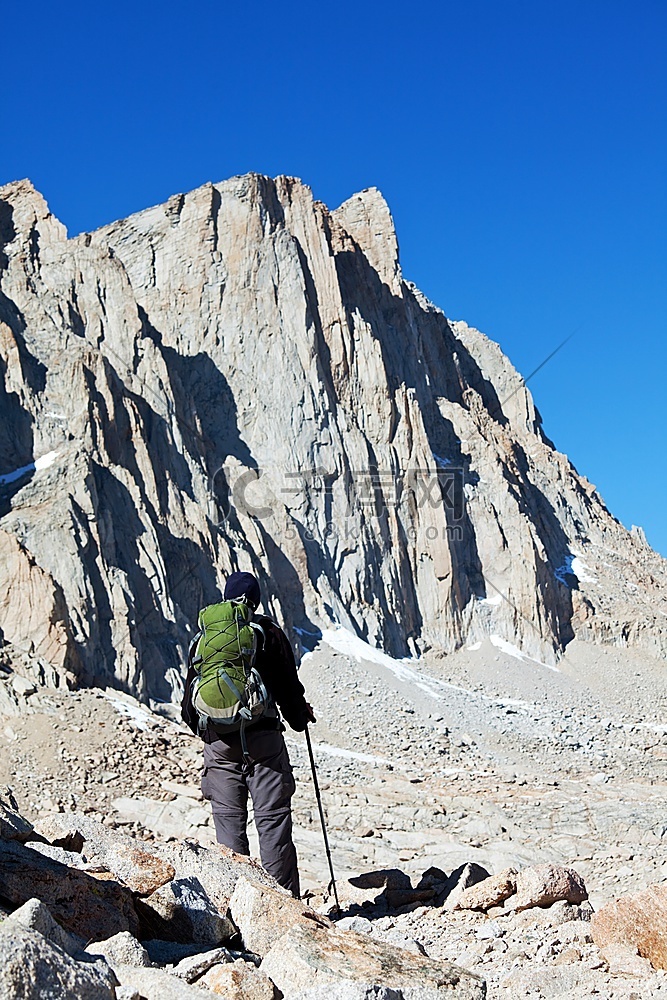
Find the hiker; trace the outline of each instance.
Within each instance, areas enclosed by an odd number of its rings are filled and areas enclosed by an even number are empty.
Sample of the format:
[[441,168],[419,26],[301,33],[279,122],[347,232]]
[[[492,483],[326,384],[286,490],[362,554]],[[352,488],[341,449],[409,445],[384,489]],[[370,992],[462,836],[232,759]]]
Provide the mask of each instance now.
[[[267,616],[255,614],[261,600],[259,583],[251,573],[233,572],[225,583],[224,603],[213,605],[199,613],[200,630],[191,644],[181,718],[205,742],[202,794],[211,801],[217,841],[243,855],[250,855],[247,835],[248,792],[252,798],[262,866],[298,898],[299,884],[296,850],[292,841],[291,799],[296,788],[283,733],[286,730],[281,720],[280,712],[293,730],[304,731],[308,723],[316,722],[312,707],[305,701],[304,688],[298,678],[293,651],[282,629]],[[235,700],[235,709],[247,701],[253,712],[238,713],[230,725],[226,720],[219,720],[233,709],[210,708],[204,703],[216,700],[208,690],[211,682],[215,695],[235,692],[246,683],[245,695]],[[220,667],[225,655],[210,645],[202,647],[202,622],[207,636],[217,647],[223,646],[227,654],[240,651],[247,658],[235,686]],[[254,671],[250,669],[247,642],[254,643]],[[215,661],[212,682],[206,680],[211,671],[203,666]],[[252,716],[238,722],[238,714]],[[215,722],[211,719],[211,713],[220,717]]]

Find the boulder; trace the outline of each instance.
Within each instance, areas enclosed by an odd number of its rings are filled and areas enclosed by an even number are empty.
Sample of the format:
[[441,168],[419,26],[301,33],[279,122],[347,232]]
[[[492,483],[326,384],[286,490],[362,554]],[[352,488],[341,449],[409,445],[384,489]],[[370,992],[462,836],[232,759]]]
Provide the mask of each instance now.
[[112,1000],[116,996],[114,988],[115,980],[111,970],[100,965],[77,962],[60,948],[51,943],[37,931],[15,925],[6,931],[3,924],[0,928],[0,997],[15,1000],[23,998],[74,998],[82,1000]]
[[201,953],[185,957],[173,968],[172,973],[190,983],[200,978],[214,965],[233,962],[233,957],[226,948],[218,948]]
[[492,907],[501,904],[516,892],[516,869],[510,867],[465,889],[461,892],[453,907],[455,909],[461,910],[465,909],[486,911]]
[[[81,854],[86,838],[77,823],[76,816],[58,813],[41,817],[37,821],[36,832],[50,844],[69,852]],[[84,817],[84,822],[95,822],[89,817]]]
[[290,895],[286,890],[270,888],[246,878],[241,878],[237,883],[235,890],[230,901],[230,913],[247,949],[263,957],[267,954],[277,940],[291,927],[302,926],[309,929],[314,926],[329,928],[333,925],[330,921]]
[[11,680],[11,685],[13,690],[18,696],[26,698],[37,692],[37,688],[34,682],[27,678],[15,673]]
[[205,847],[190,841],[160,845],[158,849],[161,857],[170,862],[176,870],[176,877],[180,879],[191,877],[197,878],[208,896],[221,912],[225,912],[237,883],[240,878],[245,877],[266,886],[279,889],[278,883],[253,859],[240,855],[221,845],[211,848]]
[[278,995],[274,985],[265,973],[240,959],[228,964],[216,965],[209,969],[203,977],[197,981],[197,986],[205,986],[212,992],[229,1000],[274,1000]]
[[137,900],[136,907],[141,921],[142,937],[159,938],[184,942],[194,942],[211,945],[217,945],[231,937],[235,930],[230,920],[221,914],[204,889],[199,879],[194,876],[172,880],[145,899]]
[[112,873],[135,893],[141,896],[148,896],[174,878],[175,870],[173,866],[159,857],[136,846],[128,847],[122,844],[110,843],[104,849],[95,851],[94,858],[103,862]]
[[123,989],[136,992],[144,1000],[202,1000],[216,998],[216,994],[206,988],[193,985],[160,969],[134,966],[130,965],[117,965],[114,971]]
[[[499,908],[497,915],[511,914],[512,927],[529,931],[542,931],[575,923],[579,925],[590,922],[593,911],[592,906],[587,900],[580,904],[572,904],[564,900],[558,901],[545,908],[539,907],[531,908],[517,912],[513,910],[514,897],[510,897],[504,908]],[[495,912],[491,909],[489,915]]]
[[375,986],[401,991],[406,998],[411,990],[442,990],[444,994],[457,1000],[480,1000],[487,994],[483,979],[452,964],[433,960],[353,932],[326,928],[311,922],[310,926],[293,926],[275,942],[263,961],[261,968],[288,998],[303,990],[319,987],[329,987],[329,997],[335,996],[339,989],[353,985],[369,988]]
[[64,865],[81,870],[85,870],[91,872],[108,872],[108,868],[100,863],[88,862],[82,854],[66,850],[61,847],[38,841],[30,841],[30,847],[31,849]]
[[464,892],[471,887],[488,879],[491,875],[486,869],[476,863],[472,862],[458,868],[452,872],[443,891],[438,898],[444,895],[443,905],[445,909],[452,910],[457,908],[460,899]]
[[153,939],[145,939],[141,942],[146,949],[153,964],[157,966],[163,966],[167,965],[176,966],[185,958],[204,954],[212,949],[204,945],[190,942],[186,943]]
[[611,945],[626,945],[644,959],[648,959],[655,969],[667,969],[667,885],[663,883],[650,886],[642,891],[618,898],[604,905],[592,916],[591,931],[595,943],[606,955],[606,949]]
[[510,906],[518,912],[533,907],[548,907],[559,900],[575,904],[581,903],[589,897],[583,879],[574,869],[546,864],[542,864],[520,870],[516,876],[516,893]]
[[85,949],[86,953],[94,957],[100,957],[106,960],[110,966],[114,967],[118,964],[139,966],[146,967],[152,964],[147,952],[137,939],[125,930],[105,940],[91,943]]
[[153,852],[147,850],[131,837],[108,828],[85,814],[56,814],[40,819],[34,829],[51,844],[72,851],[80,850],[88,862],[99,862],[120,881],[138,895],[147,896],[175,877],[174,866]]
[[246,875],[263,884],[277,888],[277,883],[259,864],[224,847],[207,848],[189,841],[179,843],[144,845],[122,832],[110,829],[88,815],[82,813],[52,814],[36,821],[36,832],[50,843],[69,851],[82,850],[82,866],[104,867],[140,895],[148,896],[173,878],[182,879],[197,878],[206,894],[220,912],[225,912],[237,881],[241,876]]
[[0,929],[5,932],[20,928],[36,931],[52,944],[60,948],[68,954],[73,957],[79,953],[84,943],[81,939],[67,932],[55,921],[46,905],[37,898],[31,898],[3,921]]
[[25,842],[32,833],[33,826],[18,813],[18,805],[11,789],[3,785],[0,789],[0,839]]
[[370,934],[372,932],[373,924],[368,918],[358,915],[354,915],[341,918],[335,922],[335,926],[340,930],[351,930],[360,933]]
[[442,869],[432,866],[423,873],[417,886],[417,889],[432,888],[439,892],[449,881],[449,877]]
[[132,894],[128,889],[114,881],[101,881],[90,874],[66,866],[14,841],[0,841],[0,896],[18,907],[35,897],[45,903],[52,916],[65,929],[87,940],[103,940],[121,931],[138,932],[139,924]]

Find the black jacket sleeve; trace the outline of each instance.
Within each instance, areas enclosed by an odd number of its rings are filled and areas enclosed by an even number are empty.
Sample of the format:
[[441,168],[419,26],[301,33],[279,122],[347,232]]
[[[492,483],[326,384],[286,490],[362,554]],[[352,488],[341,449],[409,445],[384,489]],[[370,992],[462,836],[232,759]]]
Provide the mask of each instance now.
[[192,731],[196,735],[200,735],[199,730],[199,718],[192,702],[192,693],[193,687],[196,677],[196,671],[193,665],[193,659],[197,643],[201,633],[197,631],[190,643],[188,653],[188,668],[186,677],[183,697],[181,705],[181,718]]
[[298,677],[294,655],[286,635],[278,625],[266,616],[259,616],[257,622],[264,631],[265,639],[262,649],[258,652],[256,666],[267,688],[290,727],[299,732],[304,730],[309,720],[304,688]]
[[196,675],[195,668],[189,664],[185,682],[184,692],[181,707],[181,718],[192,731],[195,735],[199,735],[198,726],[200,721],[192,703],[192,687],[194,683]]

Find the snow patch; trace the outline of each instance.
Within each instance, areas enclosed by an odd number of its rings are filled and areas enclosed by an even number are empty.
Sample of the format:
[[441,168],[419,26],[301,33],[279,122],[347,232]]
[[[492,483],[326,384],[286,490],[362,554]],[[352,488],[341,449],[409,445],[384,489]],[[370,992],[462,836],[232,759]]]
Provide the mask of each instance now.
[[502,601],[502,595],[499,593],[489,598],[478,598],[478,603],[489,606],[495,606],[499,605]]
[[55,461],[59,454],[57,451],[51,451],[35,460],[34,465],[35,471],[41,471],[51,466]]
[[580,582],[597,582],[597,578],[590,576],[586,572],[589,568],[583,561],[580,556],[575,555],[572,560],[571,566],[571,570]]
[[398,660],[372,646],[342,626],[337,625],[333,628],[325,629],[322,634],[323,641],[341,653],[360,662],[364,660],[377,664],[387,669],[399,680],[419,689],[435,700],[443,701],[448,699],[444,689],[454,689],[468,694],[466,690],[457,686],[422,674],[408,666],[411,660],[407,658]]
[[565,558],[564,562],[559,568],[554,571],[554,576],[561,582],[568,586],[571,586],[567,579],[567,575],[574,576],[578,582],[597,582],[597,578],[590,576],[586,572],[589,568],[580,556],[575,554],[569,554]]
[[129,720],[134,727],[142,731],[147,731],[151,728],[150,724],[152,720],[149,712],[140,707],[138,703],[124,700],[117,695],[106,691],[102,694],[112,705],[115,710]]
[[489,638],[492,644],[503,652],[521,661],[528,660],[555,672],[560,672],[559,668],[542,662],[524,653],[516,646],[501,637],[497,635],[490,635]]
[[[536,706],[527,701],[509,698],[498,699],[489,695],[463,687],[459,685],[423,674],[408,666],[409,659],[398,660],[375,648],[342,626],[323,630],[322,639],[328,645],[347,656],[376,663],[388,669],[399,680],[421,690],[434,700],[451,704],[451,696],[450,692],[454,691],[468,698],[488,703],[495,707],[503,708],[510,705],[522,708],[528,711],[534,711]],[[541,662],[523,653],[515,646],[498,636],[490,636],[491,642],[498,648],[522,661],[528,660],[555,672],[560,672],[558,668]],[[338,755],[360,757],[360,755],[352,752],[331,748]],[[481,650],[482,642],[477,642],[465,648],[471,651]],[[328,744],[320,744],[324,748],[328,748]],[[373,757],[372,761],[383,759]]]
[[[321,752],[326,755],[345,759],[356,760],[366,763],[390,765],[396,766],[393,762],[386,758],[354,751],[334,746],[326,743],[322,743],[313,741],[313,748],[314,752]],[[298,741],[291,737],[286,737],[286,742],[298,745]]]
[[570,586],[566,578],[567,575],[574,575],[572,569],[573,556],[567,555],[562,565],[555,570],[554,571],[554,575],[559,581],[567,586]]
[[368,643],[344,627],[336,624],[333,628],[324,629],[322,633],[322,640],[342,654],[355,658],[360,663],[362,659],[393,669],[403,662],[397,660]]
[[445,468],[452,465],[452,460],[444,457],[439,456],[433,452],[432,453],[433,457],[436,463],[440,467]]

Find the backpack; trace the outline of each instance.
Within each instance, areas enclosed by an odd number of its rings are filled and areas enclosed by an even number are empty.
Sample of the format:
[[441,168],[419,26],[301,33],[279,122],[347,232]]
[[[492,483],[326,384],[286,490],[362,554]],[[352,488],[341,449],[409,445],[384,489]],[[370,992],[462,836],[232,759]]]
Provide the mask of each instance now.
[[242,600],[231,600],[207,606],[200,611],[198,618],[199,631],[190,646],[190,660],[195,672],[190,698],[199,720],[198,728],[200,736],[209,725],[220,734],[240,732],[244,761],[249,768],[252,764],[245,738],[245,728],[260,718],[274,704],[254,664],[260,643],[264,641],[263,628],[251,620],[251,608]]

